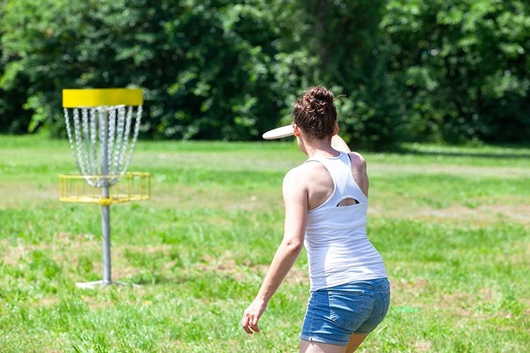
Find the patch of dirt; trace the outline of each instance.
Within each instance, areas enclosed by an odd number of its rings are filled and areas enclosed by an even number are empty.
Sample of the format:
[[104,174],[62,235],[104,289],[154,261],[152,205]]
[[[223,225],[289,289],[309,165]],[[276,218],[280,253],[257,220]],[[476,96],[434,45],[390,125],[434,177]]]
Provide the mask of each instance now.
[[[9,266],[17,266],[30,253],[38,250],[45,251],[48,256],[59,265],[65,268],[63,275],[68,277],[74,281],[83,281],[74,272],[79,262],[79,256],[83,254],[98,254],[97,260],[91,263],[91,271],[98,273],[102,273],[103,269],[103,264],[100,256],[101,248],[101,238],[88,234],[76,234],[59,233],[54,238],[53,243],[30,244],[18,245],[14,246],[6,241],[0,241],[0,249],[4,249],[0,253],[0,261]],[[112,276],[113,280],[130,277],[140,272],[143,268],[134,267],[127,263],[125,252],[130,251],[141,252],[145,254],[166,253],[172,250],[171,245],[145,246],[121,245],[112,248]],[[164,268],[170,268],[173,263],[167,263]]]
[[149,207],[158,208],[177,207],[182,210],[188,209],[205,208],[212,208],[229,211],[236,210],[257,211],[266,209],[276,209],[283,206],[283,201],[280,186],[278,188],[278,192],[272,193],[264,191],[251,192],[243,190],[242,191],[215,189],[203,190],[197,187],[179,186],[178,190],[174,191],[168,190],[154,190],[151,199],[157,201],[149,203]]
[[[385,215],[411,219],[425,218],[435,220],[453,220],[463,222],[481,224],[491,224],[497,222],[514,222],[526,225],[530,225],[530,204],[524,205],[492,204],[494,205],[483,205],[476,208],[469,208],[462,205],[456,205],[441,209],[426,209],[410,210],[405,213],[401,210],[389,210],[383,212],[375,208],[369,211],[369,215],[379,216],[384,213]],[[398,215],[393,213],[399,212]]]
[[14,246],[6,241],[7,240],[0,241],[0,248],[4,249],[3,253],[0,253],[0,260],[6,264],[13,266],[17,265],[26,254],[38,250],[46,250],[52,259],[57,262],[71,261],[67,254],[86,252],[87,248],[94,246],[99,246],[99,240],[91,234],[78,234],[76,235],[64,233],[58,233],[54,238],[54,243],[28,244],[19,244]]
[[[494,311],[485,311],[481,309],[482,305],[500,300],[497,296],[501,295],[490,288],[482,288],[475,292],[456,292],[446,293],[439,291],[426,293],[426,288],[427,282],[421,278],[415,281],[391,281],[392,290],[394,294],[392,301],[394,306],[412,306],[418,309],[425,310],[440,310],[446,315],[454,317],[457,322],[458,327],[464,328],[468,326],[470,322],[481,321],[496,319],[513,319],[513,314],[507,311],[499,309]],[[433,297],[434,301],[427,301],[415,302],[413,298],[417,296],[424,296],[429,295]],[[508,325],[499,329],[510,331],[518,329],[514,326]],[[527,308],[525,313],[530,313],[530,308]]]
[[[198,266],[199,269],[203,271],[213,271],[223,275],[227,275],[232,277],[237,280],[244,280],[248,278],[248,271],[264,278],[269,268],[269,265],[253,265],[249,262],[244,263],[243,266],[238,266],[235,261],[231,258],[229,252],[226,255],[218,259],[215,259],[208,255],[204,255],[202,259],[205,263]],[[305,283],[309,284],[309,277],[306,270],[293,266],[286,277],[284,283],[294,284]]]
[[428,284],[427,279],[419,278],[413,281],[401,280],[393,280],[389,283],[391,283],[391,292],[402,292],[415,294],[422,291]]
[[45,201],[55,202],[59,202],[59,187],[58,189],[59,180],[57,180],[57,185],[47,186],[25,183],[7,183],[0,185],[0,195],[2,195],[0,209],[27,207],[28,202],[32,204]]
[[418,341],[414,343],[415,352],[430,352],[431,350],[431,343],[427,341]]
[[56,306],[60,301],[61,300],[57,297],[54,297],[49,296],[41,298],[38,302],[40,307],[41,306],[49,307]]
[[383,174],[387,175],[390,171],[393,174],[438,174],[455,175],[484,176],[497,177],[501,174],[503,178],[509,178],[514,179],[528,177],[528,168],[522,167],[507,167],[475,166],[448,164],[428,164],[427,166],[419,164],[395,164],[374,162],[369,164],[370,172],[371,175]]

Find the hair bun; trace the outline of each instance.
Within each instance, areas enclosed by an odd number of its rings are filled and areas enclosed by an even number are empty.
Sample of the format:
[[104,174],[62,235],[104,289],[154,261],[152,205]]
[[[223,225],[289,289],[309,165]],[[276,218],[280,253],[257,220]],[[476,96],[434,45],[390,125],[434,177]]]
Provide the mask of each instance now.
[[314,112],[321,114],[325,113],[334,102],[334,98],[333,94],[329,91],[321,87],[317,86],[312,88],[305,93],[304,99]]
[[334,96],[332,92],[321,86],[315,86],[305,91],[301,99],[295,101],[293,111],[294,123],[302,129],[310,138],[323,139],[332,137],[337,119],[337,113],[334,101]]
[[312,105],[315,110],[316,111],[321,114],[322,114],[329,108],[330,104],[330,102],[323,100],[319,98],[314,97],[313,100]]

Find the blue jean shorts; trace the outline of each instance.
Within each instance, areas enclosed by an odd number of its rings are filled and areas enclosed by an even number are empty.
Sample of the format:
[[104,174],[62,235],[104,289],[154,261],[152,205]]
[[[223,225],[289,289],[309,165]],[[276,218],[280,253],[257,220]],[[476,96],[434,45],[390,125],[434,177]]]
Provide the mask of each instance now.
[[390,285],[387,278],[357,281],[329,288],[322,289],[312,292],[310,296],[300,338],[303,340],[343,346],[347,345],[352,333],[361,334],[366,334],[371,332],[382,322],[388,311],[390,300]]

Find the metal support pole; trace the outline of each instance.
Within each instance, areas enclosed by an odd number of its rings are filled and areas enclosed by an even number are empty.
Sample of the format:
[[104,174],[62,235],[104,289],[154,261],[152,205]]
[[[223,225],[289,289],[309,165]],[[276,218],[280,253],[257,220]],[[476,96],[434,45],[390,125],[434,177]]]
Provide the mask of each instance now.
[[[106,108],[100,108],[100,129],[101,137],[100,144],[101,160],[101,173],[103,177],[102,184],[101,193],[102,199],[108,199],[110,194],[109,191],[109,183],[108,176],[109,172],[108,167],[108,125],[107,112]],[[112,283],[111,276],[111,254],[110,247],[111,249],[110,236],[110,205],[101,205],[102,213],[102,240],[103,270],[103,283],[106,285]]]
[[[66,107],[65,115],[70,145],[80,172],[89,186],[101,189],[96,197],[92,193],[90,198],[101,205],[102,252],[103,266],[101,280],[91,282],[75,283],[78,288],[94,288],[100,286],[121,285],[140,286],[132,283],[116,282],[112,281],[111,268],[111,243],[110,206],[113,201],[121,201],[111,199],[111,187],[123,177],[128,167],[137,138],[140,125],[141,105],[138,109],[137,119],[134,129],[134,134],[129,147],[128,145],[131,123],[133,116],[131,107],[127,116],[124,106],[122,104],[113,106],[108,105],[92,106],[88,108],[74,108],[74,132],[70,128]],[[82,124],[80,120],[78,109],[83,109]],[[99,162],[98,159],[98,141],[99,143]],[[78,202],[76,190],[76,198],[74,202]]]
[[111,254],[110,247],[111,249],[110,238],[110,206],[102,206],[102,232],[103,244],[102,248],[103,260],[103,280],[104,284],[112,284],[111,275]]

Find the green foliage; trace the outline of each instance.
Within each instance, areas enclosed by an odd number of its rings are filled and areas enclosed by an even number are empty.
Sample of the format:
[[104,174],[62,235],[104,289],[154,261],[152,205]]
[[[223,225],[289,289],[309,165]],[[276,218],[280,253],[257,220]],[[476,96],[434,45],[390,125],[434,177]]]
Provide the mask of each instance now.
[[530,106],[528,98],[530,83],[527,74],[530,63],[527,54],[530,50],[530,5],[525,1],[456,0],[450,1],[394,0],[388,2],[386,14],[381,26],[388,35],[392,44],[391,70],[404,86],[407,97],[407,111],[411,118],[412,133],[418,136],[422,134],[450,142],[461,142],[472,139],[492,142],[525,141],[530,131]]
[[400,128],[406,118],[400,108],[402,98],[398,87],[387,74],[388,58],[384,33],[378,28],[384,14],[385,0],[347,0],[335,1],[314,0],[310,1],[298,1],[303,10],[303,17],[309,25],[304,32],[304,38],[313,38],[306,43],[312,53],[317,54],[319,59],[313,69],[315,82],[322,82],[336,93],[346,95],[339,99],[338,103],[341,119],[341,132],[347,140],[365,148],[380,150],[391,148],[402,139]]
[[142,87],[145,95],[143,136],[157,139],[258,140],[262,132],[289,121],[293,99],[311,85],[323,84],[342,97],[338,101],[342,134],[346,140],[369,149],[390,149],[403,141],[435,141],[457,143],[472,141],[501,142],[522,142],[530,135],[529,67],[530,5],[524,0],[335,0],[239,0],[163,0],[155,2],[144,0],[95,0],[79,2],[63,0],[2,0],[0,6],[0,131],[16,133],[33,132],[45,128],[55,135],[65,134],[60,95],[62,88],[112,87]]
[[161,1],[148,6],[146,0],[77,2],[49,0],[44,1],[23,0],[9,3],[3,14],[3,59],[5,70],[0,82],[0,86],[8,92],[16,86],[17,79],[27,77],[31,82],[31,91],[26,92],[24,108],[32,112],[30,131],[43,124],[55,130],[61,129],[60,89],[65,88],[140,86],[144,89],[147,121],[144,129],[149,136],[185,139],[225,139],[229,140],[255,138],[264,130],[273,126],[278,119],[289,80],[297,80],[289,76],[279,84],[275,76],[284,75],[275,57],[281,53],[275,46],[278,36],[270,18],[256,5],[265,6],[260,1],[247,4],[233,4],[229,1]]

